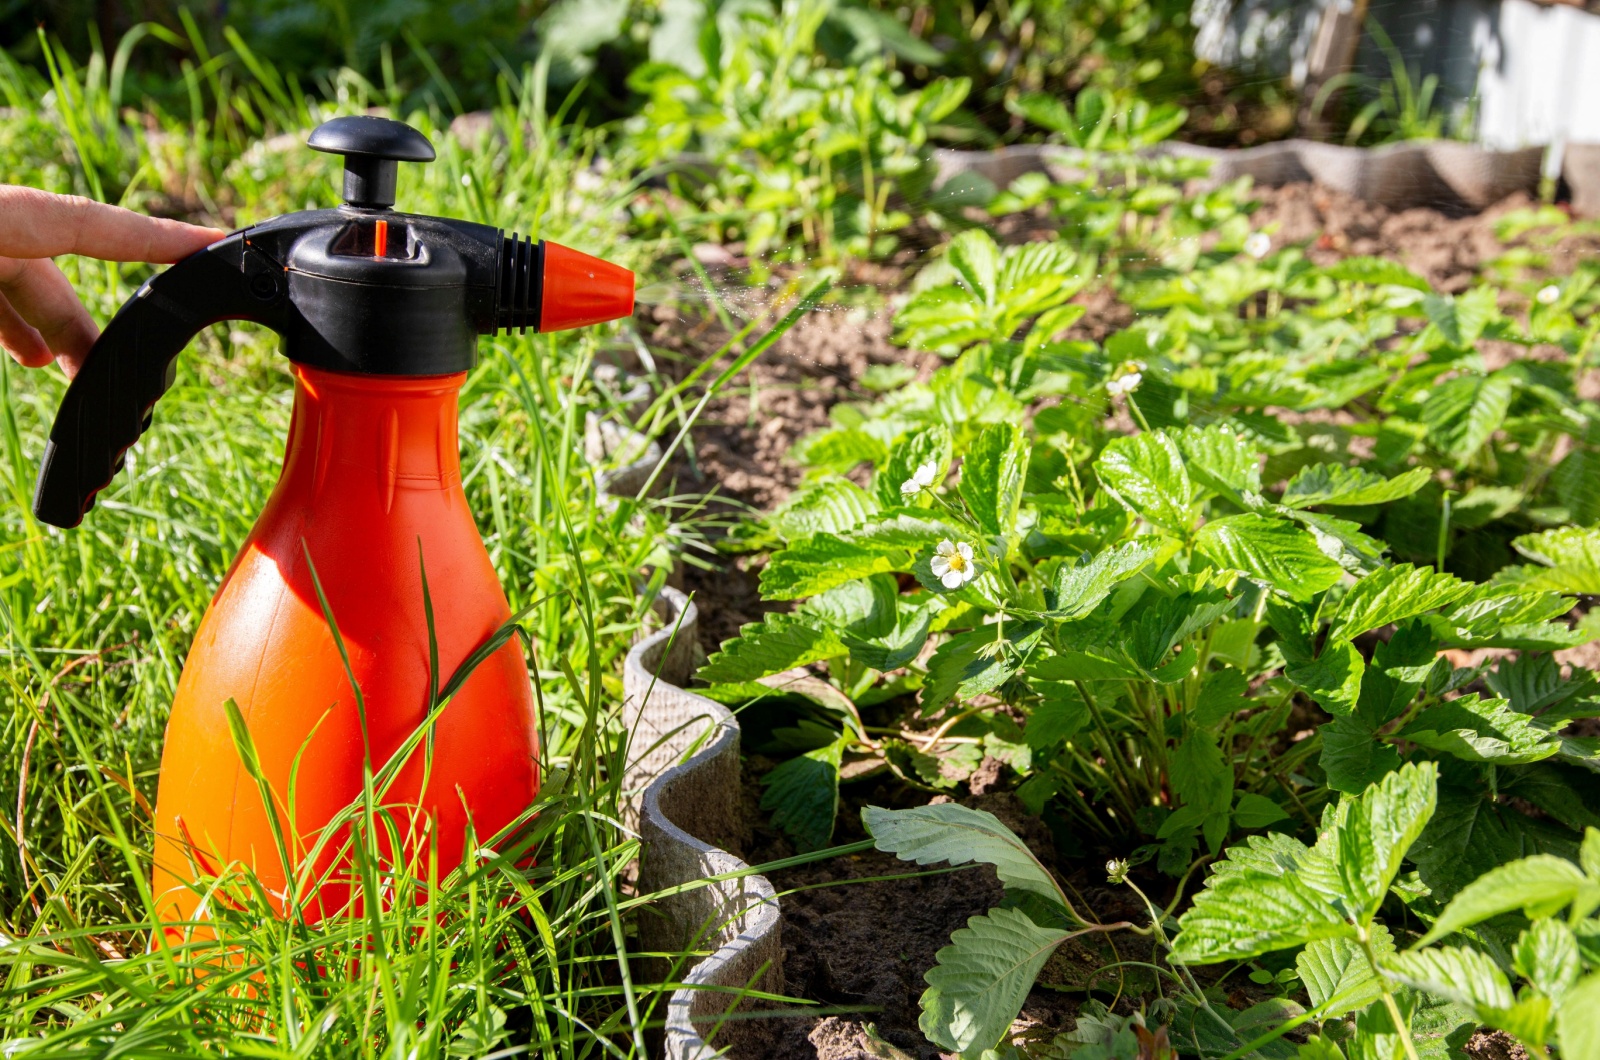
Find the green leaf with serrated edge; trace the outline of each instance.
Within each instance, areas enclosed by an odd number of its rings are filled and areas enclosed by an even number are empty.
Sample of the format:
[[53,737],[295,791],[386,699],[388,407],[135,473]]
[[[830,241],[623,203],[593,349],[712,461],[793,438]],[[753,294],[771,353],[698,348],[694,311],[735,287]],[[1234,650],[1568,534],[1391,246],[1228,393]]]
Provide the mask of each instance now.
[[911,553],[906,547],[891,543],[858,543],[833,534],[821,533],[798,539],[771,556],[760,576],[760,587],[763,598],[771,600],[791,600],[819,593],[850,581],[904,569],[911,564]]
[[738,637],[725,642],[721,651],[713,655],[696,675],[709,684],[750,681],[845,653],[846,647],[832,630],[815,628],[794,614],[774,613],[766,616],[762,622],[743,625]]
[[1091,558],[1086,555],[1075,565],[1062,564],[1058,569],[1054,583],[1054,602],[1050,610],[1044,613],[1051,618],[1067,621],[1079,618],[1092,612],[1116,585],[1144,567],[1159,551],[1158,546],[1147,540],[1136,540],[1122,543]]
[[1260,873],[1274,878],[1291,874],[1297,870],[1302,861],[1310,855],[1310,848],[1291,836],[1281,833],[1247,836],[1244,843],[1230,848],[1226,858],[1212,866],[1215,874],[1249,871]]
[[[1152,594],[1129,630],[1125,619],[1119,631],[1122,652],[1157,680],[1175,681],[1187,676],[1198,656],[1198,645],[1194,642],[1184,643],[1190,635],[1209,626],[1216,620],[1236,607],[1236,600],[1222,586],[1204,583],[1204,574],[1200,580],[1190,579],[1198,588],[1171,596]],[[1182,655],[1174,657],[1171,651],[1182,644]]]
[[1523,910],[1531,915],[1548,914],[1565,907],[1596,886],[1570,861],[1547,854],[1538,854],[1501,865],[1479,877],[1454,896],[1419,944],[1425,945],[1454,932],[1507,912]]
[[1437,769],[1432,762],[1406,764],[1367,789],[1359,798],[1342,797],[1331,828],[1321,835],[1311,854],[1324,857],[1338,879],[1340,896],[1349,904],[1350,913],[1364,923],[1371,920],[1398,872],[1401,862],[1432,816],[1436,806]]
[[1167,435],[1157,432],[1115,438],[1105,446],[1094,465],[1100,485],[1126,508],[1153,524],[1180,534],[1186,531],[1193,520],[1192,486],[1178,447]]
[[1281,503],[1297,509],[1316,505],[1354,506],[1384,503],[1409,496],[1417,491],[1432,478],[1432,470],[1425,468],[1413,469],[1391,479],[1364,469],[1337,464],[1319,463],[1303,467],[1287,484]]
[[1423,405],[1420,418],[1427,427],[1430,442],[1460,465],[1470,459],[1504,423],[1516,391],[1515,381],[1509,376],[1498,373],[1489,376],[1467,375],[1457,377],[1437,386]]
[[1279,804],[1268,798],[1257,794],[1245,792],[1239,794],[1238,799],[1233,811],[1233,821],[1236,826],[1243,829],[1251,829],[1262,828],[1283,820],[1287,820],[1289,816]]
[[928,670],[921,696],[921,709],[924,714],[929,714],[956,698],[967,699],[993,691],[1018,671],[1041,637],[1043,626],[1038,622],[1010,623],[1002,636],[997,626],[986,626],[954,637],[940,645],[928,663]]
[[1306,663],[1286,665],[1284,674],[1325,710],[1337,717],[1350,717],[1357,707],[1365,663],[1358,650],[1349,641],[1329,641],[1317,658]]
[[1311,534],[1288,521],[1254,513],[1245,513],[1210,521],[1200,528],[1196,540],[1196,549],[1219,568],[1238,570],[1300,601],[1308,601],[1340,580],[1344,573],[1341,566],[1322,552]]
[[862,430],[851,428],[835,428],[813,433],[802,438],[791,450],[791,458],[804,466],[843,473],[863,463],[879,463],[885,458],[886,450],[883,442]]
[[1042,698],[1029,712],[1025,730],[1027,744],[1036,751],[1044,751],[1071,737],[1084,728],[1091,720],[1090,711],[1075,686],[1051,683],[1042,690]]
[[849,632],[842,633],[840,638],[856,662],[880,671],[890,671],[907,665],[918,656],[928,637],[934,611],[940,606],[929,601],[916,602],[903,600],[898,601],[895,624],[891,630],[874,638],[859,637]]
[[1354,935],[1354,928],[1335,912],[1326,897],[1291,873],[1275,877],[1255,868],[1213,874],[1179,923],[1179,933],[1174,939],[1170,958],[1177,963],[1204,964],[1251,957],[1307,943],[1315,939]]
[[943,773],[940,759],[905,741],[891,738],[882,740],[880,744],[881,752],[888,763],[898,774],[914,782],[919,781],[930,788],[945,789],[954,788],[960,781]]
[[1414,744],[1471,762],[1494,762],[1499,765],[1516,765],[1537,762],[1555,755],[1561,748],[1560,740],[1535,724],[1535,719],[1511,710],[1504,700],[1483,698],[1472,694],[1439,703],[1423,710],[1397,734]]
[[1192,480],[1204,487],[1245,506],[1261,497],[1260,450],[1250,439],[1227,425],[1212,425],[1204,428],[1189,427],[1177,432],[1175,439],[1183,455],[1185,466]]
[[1585,828],[1580,848],[1580,865],[1589,877],[1597,883],[1600,883],[1600,828],[1591,826]]
[[1195,725],[1202,728],[1212,728],[1228,718],[1252,705],[1248,695],[1249,681],[1244,673],[1229,666],[1206,674],[1200,692],[1190,716]]
[[892,574],[880,574],[845,583],[818,594],[805,601],[795,613],[808,618],[817,624],[862,637],[880,636],[888,633],[895,627],[897,608],[902,602],[897,581]]
[[1357,582],[1343,598],[1328,633],[1329,640],[1350,640],[1364,632],[1451,604],[1473,590],[1473,586],[1450,575],[1410,565],[1399,565],[1378,570]]
[[1233,786],[1233,770],[1225,759],[1214,737],[1205,732],[1193,732],[1181,741],[1168,758],[1169,780],[1173,791],[1183,805],[1207,811],[1226,810],[1231,802]]
[[1576,448],[1563,459],[1551,475],[1551,482],[1562,505],[1566,507],[1572,522],[1583,525],[1591,525],[1600,520],[1600,451],[1587,448]]
[[[1299,1004],[1286,998],[1270,998],[1238,1012],[1214,1000],[1209,1012],[1187,998],[1177,1000],[1178,1008],[1168,1029],[1174,1044],[1184,1056],[1192,1056],[1207,1060],[1218,1060],[1244,1047],[1286,1022],[1302,1015],[1305,1011]],[[1281,1037],[1261,1046],[1249,1054],[1255,1060],[1294,1060],[1298,1051],[1293,1042]],[[1138,1060],[1141,1051],[1136,1047],[1115,1060]],[[1081,1051],[1072,1055],[1079,1060],[1090,1060]]]
[[1537,990],[1558,1002],[1577,982],[1582,973],[1583,967],[1576,937],[1570,927],[1557,919],[1540,919],[1522,932],[1513,950],[1513,966],[1517,973],[1529,981]]
[[1399,752],[1392,746],[1379,740],[1376,734],[1353,719],[1336,719],[1319,728],[1323,743],[1319,763],[1323,768],[1328,786],[1337,791],[1357,795],[1402,765]]
[[[1402,987],[1394,992],[1394,998],[1409,1029],[1409,1035],[1419,1060],[1460,1060],[1460,1046],[1480,1024],[1469,1010],[1453,1002]],[[1385,1004],[1372,1004],[1354,1015],[1354,1033],[1344,1040],[1349,1060],[1405,1060],[1409,1055],[1391,1020]]]
[[818,533],[796,540],[771,556],[759,579],[763,598],[771,600],[796,599],[817,594],[845,583],[876,574],[910,569],[915,552],[929,548],[931,544],[957,533],[946,524],[901,510],[886,513],[871,523],[844,534]]
[[1600,775],[1588,768],[1580,768],[1556,762],[1546,762],[1496,774],[1498,792],[1528,802],[1552,819],[1582,835],[1589,829],[1600,828]]
[[1493,669],[1484,675],[1485,684],[1497,695],[1508,700],[1513,709],[1524,714],[1538,714],[1553,706],[1566,702],[1577,696],[1593,694],[1597,687],[1593,672],[1577,668],[1570,679],[1563,676],[1561,666],[1553,656],[1544,654],[1526,654],[1518,657],[1499,660]]
[[1497,581],[1507,580],[1514,575],[1517,584],[1529,588],[1581,594],[1600,594],[1600,528],[1563,527],[1559,529],[1521,536],[1513,540],[1513,547],[1520,553],[1545,569],[1524,567],[1506,568],[1497,574]]
[[1460,497],[1452,500],[1450,512],[1450,529],[1455,530],[1469,530],[1484,526],[1514,512],[1526,502],[1526,495],[1520,490],[1509,487],[1489,486],[1474,486]]
[[1274,596],[1268,596],[1263,616],[1278,639],[1278,646],[1287,662],[1294,664],[1306,664],[1311,662],[1315,655],[1315,632],[1310,611],[1302,605],[1294,604]]
[[1389,975],[1410,986],[1473,1008],[1481,1018],[1494,1011],[1509,1009],[1515,1001],[1510,985],[1505,975],[1491,958],[1475,950],[1450,947],[1411,950],[1392,954],[1382,960],[1383,968]]
[[837,810],[839,773],[843,751],[850,738],[845,737],[831,744],[782,763],[763,778],[764,792],[760,803],[772,821],[795,840],[797,848],[803,852],[825,848],[831,839]]
[[1054,879],[1024,843],[992,814],[950,802],[900,810],[890,810],[869,806],[862,808],[862,822],[878,849],[919,865],[984,863],[992,866],[1005,889],[1027,891],[1066,906],[1065,896]]
[[1498,628],[1542,623],[1566,614],[1571,608],[1571,600],[1557,592],[1518,586],[1490,586],[1475,586],[1473,590],[1435,618],[1458,637],[1492,633]]
[[1442,615],[1428,615],[1422,617],[1439,637],[1441,648],[1482,648],[1491,647],[1519,651],[1558,651],[1576,646],[1594,638],[1580,627],[1572,628],[1550,623],[1508,625],[1502,626],[1490,633],[1463,633],[1461,629],[1451,630]]
[[948,284],[919,291],[895,316],[895,342],[918,349],[943,350],[993,338],[994,330],[983,307],[966,288],[954,284]]
[[880,508],[876,500],[848,479],[828,477],[806,483],[792,494],[768,518],[770,525],[784,540],[792,540],[817,532],[842,533],[859,525],[878,513]]
[[1398,263],[1386,258],[1356,256],[1343,259],[1320,270],[1321,274],[1337,281],[1372,286],[1397,286],[1413,289],[1427,294],[1432,292],[1432,287],[1426,280]]
[[[1382,982],[1373,971],[1359,942],[1349,938],[1332,938],[1313,941],[1296,958],[1296,968],[1313,1006],[1320,1010],[1322,1020],[1334,1019],[1361,1009],[1381,996]],[[1374,923],[1370,932],[1371,944],[1380,957],[1396,952],[1392,936],[1381,923]],[[1333,1004],[1322,1008],[1331,999]]]
[[[1067,329],[1084,315],[1087,310],[1086,306],[1075,304],[1059,305],[1040,315],[1026,336],[1024,343],[1024,352],[1029,355],[1035,354],[1056,336]],[[1088,350],[1092,351],[1094,347],[1089,345]]]
[[952,933],[951,944],[938,952],[935,966],[924,975],[930,989],[923,994],[919,1028],[933,1043],[971,1057],[998,1044],[1014,1020],[1045,962],[1070,932],[1038,927],[1020,910],[997,908],[988,914],[969,918],[967,926]]
[[952,240],[947,249],[947,259],[961,282],[977,301],[985,305],[994,305],[997,279],[1000,266],[1000,250],[990,234],[980,227],[962,232]]
[[1600,1020],[1593,1015],[1600,1010],[1600,973],[1594,973],[1580,981],[1564,998],[1556,1019],[1556,1027],[1563,1060],[1600,1060]]
[[1057,682],[1137,679],[1141,674],[1137,668],[1122,660],[1109,658],[1090,652],[1064,651],[1034,658],[1030,663],[1029,676],[1036,679]]
[[1551,820],[1531,818],[1513,806],[1499,802],[1486,782],[1483,766],[1448,758],[1440,762],[1439,804],[1435,817],[1412,853],[1421,879],[1438,901],[1447,901],[1480,876],[1504,864],[1535,854],[1551,854],[1566,858],[1576,854],[1576,834]]
[[1424,301],[1424,308],[1430,321],[1450,344],[1459,348],[1470,347],[1482,334],[1486,326],[1498,315],[1497,297],[1494,288],[1486,286],[1472,289],[1458,296],[1428,294]]
[[[941,424],[903,435],[893,446],[887,462],[878,472],[874,484],[878,500],[887,507],[903,503],[925,505],[933,503],[929,491],[942,485],[948,473],[952,459],[952,440],[948,429]],[[922,487],[915,479],[918,470],[932,464],[931,485],[906,493],[906,485]]]
[[1402,623],[1388,640],[1376,645],[1371,663],[1363,675],[1357,713],[1369,730],[1377,728],[1402,715],[1418,690],[1440,663],[1435,637],[1425,622],[1413,619]]
[[1009,534],[1014,530],[1030,453],[1026,436],[1015,424],[1007,422],[987,426],[963,460],[959,489],[960,494],[978,525],[989,534]]
[[1320,512],[1312,512],[1285,508],[1279,511],[1305,526],[1313,535],[1324,552],[1338,557],[1342,565],[1354,572],[1369,570],[1377,566],[1387,547],[1361,531],[1361,524]]
[[1346,1060],[1345,1052],[1330,1038],[1314,1034],[1307,1037],[1304,1043],[1300,1044],[1295,1055],[1296,1060]]

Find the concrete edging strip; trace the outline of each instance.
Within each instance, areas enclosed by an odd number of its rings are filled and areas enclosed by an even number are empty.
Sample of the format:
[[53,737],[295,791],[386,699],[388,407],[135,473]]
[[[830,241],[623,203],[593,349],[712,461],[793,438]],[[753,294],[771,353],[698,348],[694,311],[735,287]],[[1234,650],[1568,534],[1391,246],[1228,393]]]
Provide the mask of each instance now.
[[[744,874],[663,897],[641,918],[640,939],[646,950],[663,952],[708,948],[714,952],[689,968],[667,1004],[664,1051],[669,1060],[708,1060],[739,1044],[748,1023],[735,1020],[717,1026],[743,990],[782,991],[779,907],[772,885],[725,848],[736,845],[740,827],[740,729],[727,708],[679,686],[689,678],[697,653],[698,609],[681,591],[665,586],[653,606],[662,626],[635,644],[624,663],[624,721],[632,737],[624,788],[634,795],[629,815],[642,840],[638,890],[646,895],[734,873]],[[704,1040],[716,1031],[717,1047]]]
[[[1145,158],[1169,157],[1202,160],[1212,164],[1206,183],[1215,186],[1247,175],[1263,186],[1309,181],[1394,209],[1424,206],[1465,210],[1482,209],[1517,191],[1538,192],[1544,150],[1541,146],[1501,152],[1458,141],[1410,141],[1370,149],[1296,139],[1247,148],[1220,149],[1169,141],[1137,152]],[[962,173],[980,177],[1002,190],[1023,173],[1043,172],[1060,181],[1079,179],[1094,165],[1094,155],[1078,149],[1051,145],[1018,145],[987,151],[933,149],[936,189]],[[1107,180],[1121,180],[1114,166],[1106,171]]]

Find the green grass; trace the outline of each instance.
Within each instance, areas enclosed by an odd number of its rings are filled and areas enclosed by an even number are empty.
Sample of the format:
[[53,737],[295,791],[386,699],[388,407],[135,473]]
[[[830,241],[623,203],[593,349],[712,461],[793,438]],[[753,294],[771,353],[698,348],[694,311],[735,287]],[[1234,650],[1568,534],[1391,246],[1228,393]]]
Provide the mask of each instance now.
[[[462,395],[463,483],[530,649],[545,736],[546,784],[515,835],[482,838],[484,856],[440,880],[438,866],[390,862],[380,790],[349,808],[365,917],[312,924],[278,918],[248,873],[212,880],[211,929],[170,947],[154,932],[148,884],[151,818],[166,713],[197,621],[275,481],[286,435],[291,385],[273,335],[245,326],[212,329],[180,359],[178,381],[157,407],[156,422],[82,528],[61,533],[28,514],[36,463],[65,382],[54,372],[0,372],[0,683],[0,790],[7,792],[0,863],[0,966],[9,1052],[63,1055],[484,1055],[506,1047],[543,1056],[639,1056],[663,991],[630,978],[631,914],[621,909],[620,876],[638,848],[620,828],[620,660],[643,619],[642,570],[664,570],[693,531],[666,532],[676,501],[601,502],[581,447],[585,412],[607,410],[588,368],[624,340],[613,331],[487,339]],[[0,124],[1,179],[243,224],[284,211],[333,204],[337,161],[270,138],[384,97],[355,80],[333,105],[316,107],[235,43],[234,54],[190,69],[195,115],[132,114],[118,97],[117,57],[75,66],[53,51],[53,84],[0,56],[0,95],[13,110]],[[622,240],[629,186],[578,181],[601,137],[547,117],[542,82],[533,76],[503,83],[496,133],[468,146],[444,137],[440,114],[408,115],[440,148],[434,165],[405,168],[401,208],[493,223],[642,267],[652,248]],[[130,294],[146,269],[85,261],[62,262],[82,297],[102,320]]]

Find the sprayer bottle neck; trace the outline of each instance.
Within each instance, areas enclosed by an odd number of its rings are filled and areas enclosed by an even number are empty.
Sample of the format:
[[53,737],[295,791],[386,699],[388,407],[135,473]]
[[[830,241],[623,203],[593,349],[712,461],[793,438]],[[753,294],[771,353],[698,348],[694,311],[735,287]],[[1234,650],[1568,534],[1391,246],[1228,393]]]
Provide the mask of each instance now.
[[296,365],[294,406],[281,483],[313,503],[331,495],[379,514],[393,512],[396,497],[408,492],[460,491],[461,483],[458,443],[458,397],[467,373],[418,377],[355,375]]

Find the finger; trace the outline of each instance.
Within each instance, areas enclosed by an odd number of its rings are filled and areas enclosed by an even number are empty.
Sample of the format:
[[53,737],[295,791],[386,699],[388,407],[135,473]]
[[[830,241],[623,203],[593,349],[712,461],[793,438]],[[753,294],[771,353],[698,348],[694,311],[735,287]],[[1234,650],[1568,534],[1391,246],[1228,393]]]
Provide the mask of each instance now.
[[25,187],[0,184],[0,254],[16,258],[43,258],[66,254],[81,254],[106,260],[173,263],[227,235],[222,231],[144,215],[77,196],[56,195]]
[[0,345],[22,366],[32,368],[43,367],[55,359],[41,335],[20,316],[4,297],[0,297]]
[[68,376],[73,378],[99,333],[99,329],[78,299],[71,284],[52,260],[37,259],[0,259],[0,292],[20,317],[35,329]]

